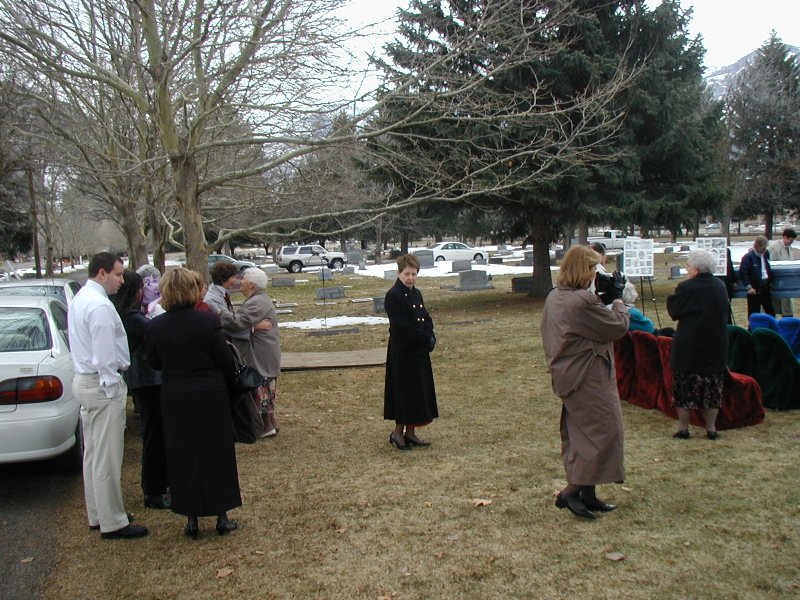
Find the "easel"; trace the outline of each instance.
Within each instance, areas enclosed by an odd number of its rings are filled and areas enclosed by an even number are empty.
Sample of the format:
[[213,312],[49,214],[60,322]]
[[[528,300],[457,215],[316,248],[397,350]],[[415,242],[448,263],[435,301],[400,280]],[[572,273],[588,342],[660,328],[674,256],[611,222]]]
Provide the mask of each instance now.
[[644,287],[644,281],[646,277],[649,285],[650,295],[653,305],[656,318],[658,325],[658,329],[661,329],[660,316],[657,308],[657,304],[652,283],[653,276],[642,276],[639,281],[640,285],[640,296],[642,303],[642,314],[645,315],[644,306],[645,302]]

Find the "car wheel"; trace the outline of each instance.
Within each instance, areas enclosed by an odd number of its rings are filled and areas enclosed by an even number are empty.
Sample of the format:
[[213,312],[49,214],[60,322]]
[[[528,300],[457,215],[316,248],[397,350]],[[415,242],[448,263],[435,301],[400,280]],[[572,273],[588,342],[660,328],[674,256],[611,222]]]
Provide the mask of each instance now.
[[445,259],[445,257],[440,255],[441,256],[437,256],[435,260],[438,262],[439,261],[444,261]]
[[66,472],[78,472],[82,470],[84,445],[83,440],[81,423],[79,421],[76,427],[75,434],[75,444],[67,451],[63,454],[53,459],[53,464],[58,470]]
[[330,264],[332,269],[341,269],[343,266],[343,260],[337,258],[332,260]]
[[302,263],[299,261],[295,261],[291,262],[288,268],[289,272],[293,273],[297,273],[301,272],[302,268]]
[[472,259],[476,261],[485,259],[484,258],[484,256],[480,253],[476,253]]

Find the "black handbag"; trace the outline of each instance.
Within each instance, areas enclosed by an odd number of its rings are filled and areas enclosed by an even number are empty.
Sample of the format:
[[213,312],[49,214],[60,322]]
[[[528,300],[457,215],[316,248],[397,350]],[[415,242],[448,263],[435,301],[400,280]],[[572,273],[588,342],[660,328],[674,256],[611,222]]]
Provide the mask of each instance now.
[[239,443],[252,444],[256,442],[263,431],[263,420],[258,408],[256,398],[254,392],[248,392],[240,396],[232,401],[232,419],[234,430],[234,440]]
[[264,384],[266,378],[262,375],[252,366],[246,365],[240,353],[233,343],[228,341],[229,348],[230,347],[234,357],[235,373],[232,385],[231,393],[232,397],[237,398],[244,394],[251,392]]

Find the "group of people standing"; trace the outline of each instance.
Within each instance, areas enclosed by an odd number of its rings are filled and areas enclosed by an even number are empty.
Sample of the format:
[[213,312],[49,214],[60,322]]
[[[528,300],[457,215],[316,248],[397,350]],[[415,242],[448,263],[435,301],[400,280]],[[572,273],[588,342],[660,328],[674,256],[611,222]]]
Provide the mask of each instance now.
[[228,518],[227,511],[241,505],[231,412],[231,392],[235,371],[234,356],[228,341],[228,335],[247,362],[265,376],[258,394],[266,437],[277,434],[274,405],[280,362],[280,341],[275,308],[264,292],[267,276],[257,268],[244,271],[240,288],[246,299],[239,310],[233,309],[228,292],[238,281],[237,272],[227,273],[232,266],[218,263],[212,273],[213,286],[206,292],[205,280],[197,273],[181,266],[162,275],[150,265],[137,272],[124,270],[121,258],[101,252],[90,259],[87,283],[76,296],[69,310],[69,334],[75,370],[74,391],[79,400],[84,437],[84,488],[90,529],[99,529],[103,538],[133,538],[148,535],[147,527],[132,522],[132,515],[125,512],[121,488],[121,471],[124,440],[126,398],[130,390],[141,420],[142,444],[142,485],[145,507],[171,510],[188,518],[183,532],[196,540],[199,534],[199,516],[217,516],[215,530],[222,535],[236,529],[237,522]]

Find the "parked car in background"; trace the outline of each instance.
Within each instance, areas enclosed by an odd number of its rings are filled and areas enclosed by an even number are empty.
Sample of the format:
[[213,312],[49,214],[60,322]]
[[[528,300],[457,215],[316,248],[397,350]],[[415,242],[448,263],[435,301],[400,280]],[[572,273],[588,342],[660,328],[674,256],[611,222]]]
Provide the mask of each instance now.
[[67,331],[67,306],[56,298],[44,296],[0,297],[0,463],[21,462],[55,459],[58,466],[66,470],[81,470],[83,446],[79,415],[79,403],[72,391],[74,369],[69,347]]
[[235,265],[239,272],[241,272],[248,268],[254,268],[258,266],[252,261],[238,260],[223,254],[210,254],[208,257],[208,268],[210,272],[216,262],[227,262]]
[[58,299],[68,307],[82,285],[76,281],[57,279],[24,279],[26,280],[8,281],[0,283],[0,296],[41,296]]
[[482,248],[472,247],[460,242],[441,242],[422,248],[416,248],[411,250],[412,254],[422,250],[426,250],[433,251],[434,260],[439,261],[446,260],[450,261],[457,260],[487,260],[489,255],[487,251]]
[[627,236],[619,230],[604,230],[600,236],[587,236],[587,244],[600,243],[608,250],[624,249],[624,241]]
[[334,269],[341,269],[347,261],[346,255],[340,252],[330,251],[319,245],[300,245],[296,246],[282,246],[277,254],[276,263],[280,268],[285,268],[292,273],[296,273],[301,272],[304,267],[311,267],[328,266]]

